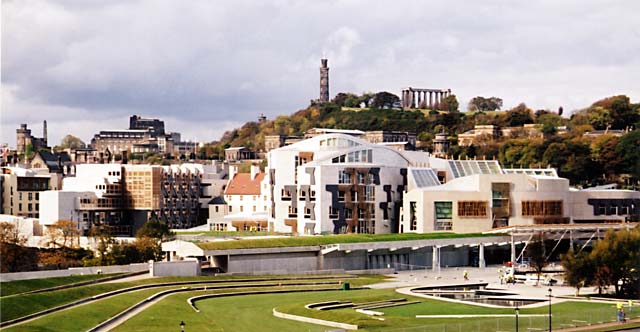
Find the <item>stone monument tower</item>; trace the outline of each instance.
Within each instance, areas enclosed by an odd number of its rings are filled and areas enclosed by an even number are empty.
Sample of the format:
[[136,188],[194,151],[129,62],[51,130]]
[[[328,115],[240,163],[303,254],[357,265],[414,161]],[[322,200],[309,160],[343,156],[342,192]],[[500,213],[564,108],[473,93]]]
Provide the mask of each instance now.
[[47,126],[47,122],[48,121],[44,120],[43,125],[43,142],[45,146],[48,146],[48,137]]
[[443,132],[435,134],[435,139],[431,142],[433,142],[433,154],[437,157],[442,158],[446,158],[448,154],[450,145],[450,141],[447,137],[447,135]]
[[319,102],[329,102],[329,76],[328,59],[321,59],[320,76],[320,95]]

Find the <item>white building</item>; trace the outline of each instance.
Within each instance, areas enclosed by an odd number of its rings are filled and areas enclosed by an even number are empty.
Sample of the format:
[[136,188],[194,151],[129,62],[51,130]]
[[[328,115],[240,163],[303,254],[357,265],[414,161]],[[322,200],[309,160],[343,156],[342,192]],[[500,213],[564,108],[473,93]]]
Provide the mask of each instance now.
[[400,232],[427,233],[437,231],[446,231],[458,233],[481,232],[508,226],[518,226],[581,223],[618,223],[638,219],[640,215],[640,192],[600,188],[581,190],[570,188],[568,180],[559,177],[554,169],[503,169],[496,161],[458,160],[448,160],[431,158],[431,168],[409,168],[408,173],[408,185],[403,204]]
[[353,136],[339,133],[333,133],[313,137],[269,152],[267,172],[270,226],[277,232],[289,232],[303,234],[332,233],[390,233],[396,230],[398,211],[406,181],[406,169],[411,166],[418,166],[426,163],[429,155],[425,153],[398,151],[388,147],[371,143]]
[[252,165],[250,173],[236,173],[236,167],[230,166],[229,179],[224,192],[224,196],[218,197],[210,202],[209,207],[209,218],[208,222],[211,230],[220,231],[269,231],[268,218],[268,207],[269,203],[266,188],[265,173],[261,173],[259,166]]
[[0,214],[5,214],[29,218],[38,218],[40,213],[41,194],[48,190],[59,190],[62,174],[52,173],[46,168],[2,167],[0,174]]

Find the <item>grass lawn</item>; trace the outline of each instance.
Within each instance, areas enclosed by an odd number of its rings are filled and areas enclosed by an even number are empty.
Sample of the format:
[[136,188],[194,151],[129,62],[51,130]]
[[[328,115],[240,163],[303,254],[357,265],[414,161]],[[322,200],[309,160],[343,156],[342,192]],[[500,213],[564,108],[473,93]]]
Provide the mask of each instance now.
[[285,233],[267,232],[262,232],[240,231],[176,231],[175,233],[177,236],[182,235],[193,235],[212,236],[224,238],[242,237],[253,236],[278,235],[290,235]]
[[[50,308],[102,293],[136,285],[166,282],[193,281],[228,280],[241,279],[252,279],[251,283],[259,282],[263,279],[267,279],[278,278],[278,276],[267,276],[251,278],[244,276],[226,276],[224,277],[177,277],[155,278],[140,280],[135,282],[119,283],[114,283],[84,286],[76,288],[44,293],[20,295],[0,299],[1,317],[2,321],[6,321],[44,310]],[[381,282],[384,278],[384,276],[366,276],[355,279],[347,279],[355,287],[367,284]],[[313,284],[314,282],[323,281],[323,279],[317,279],[304,281],[300,280],[297,281],[293,280],[289,282],[307,282]],[[163,288],[155,288],[150,290],[152,294]],[[118,299],[125,294],[113,297]],[[95,304],[90,304],[82,307],[90,307]],[[131,294],[137,294],[141,292],[128,293]],[[172,286],[173,289],[181,286]],[[288,281],[283,281],[285,285]],[[334,279],[330,281],[339,281]]]
[[89,285],[66,289],[42,293],[18,295],[9,297],[0,298],[1,321],[7,321],[78,300],[96,295],[102,293],[139,285],[167,282],[214,280],[237,279],[242,278],[241,276],[219,277],[205,277],[174,277],[154,278],[144,279],[133,282],[125,282]]
[[439,239],[476,237],[495,236],[493,235],[484,235],[480,233],[459,234],[451,233],[428,233],[424,234],[410,233],[405,233],[401,234],[355,234],[333,235],[304,236],[280,238],[260,239],[245,239],[233,241],[201,242],[196,244],[203,249],[208,250],[240,249],[253,248],[284,247],[309,246],[313,246],[333,244],[356,243],[371,242],[416,240]]
[[64,277],[48,278],[39,279],[21,280],[5,282],[0,282],[0,297],[12,295],[37,290],[87,281],[101,279],[118,275],[116,274],[95,274],[93,275],[80,275]]

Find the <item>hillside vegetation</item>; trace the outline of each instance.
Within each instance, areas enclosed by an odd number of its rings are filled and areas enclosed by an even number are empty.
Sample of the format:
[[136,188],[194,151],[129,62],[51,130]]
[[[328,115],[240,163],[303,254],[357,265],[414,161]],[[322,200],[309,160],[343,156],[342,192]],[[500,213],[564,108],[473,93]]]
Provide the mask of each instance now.
[[[220,141],[207,144],[201,149],[199,158],[224,160],[224,149],[233,146],[244,146],[257,151],[264,151],[264,138],[268,135],[300,135],[314,127],[343,129],[376,130],[395,130],[416,132],[419,145],[429,152],[435,133],[446,132],[452,140],[451,158],[497,159],[506,167],[555,167],[560,175],[569,179],[572,184],[586,186],[616,182],[625,187],[637,186],[640,175],[640,131],[636,130],[640,124],[640,104],[633,104],[626,95],[613,96],[594,102],[591,106],[575,112],[568,118],[562,116],[562,108],[557,112],[546,110],[533,110],[523,103],[509,110],[487,110],[484,104],[473,112],[457,112],[458,102],[452,94],[445,105],[438,105],[438,110],[396,108],[397,97],[384,96],[385,100],[376,102],[377,95],[367,94],[359,97],[351,94],[340,94],[330,103],[312,105],[289,116],[282,115],[262,123],[248,122],[239,128],[226,132]],[[456,144],[457,135],[483,124],[504,127],[518,127],[528,124],[537,124],[545,137],[532,139],[524,136],[523,132],[516,130],[509,136],[497,141],[488,139],[467,147],[461,147]],[[630,130],[626,134],[619,136],[608,134],[595,137],[584,136],[585,132],[594,130]],[[501,99],[476,97],[485,100],[499,100],[489,106],[500,107]],[[557,129],[565,125],[568,131],[560,136]]]

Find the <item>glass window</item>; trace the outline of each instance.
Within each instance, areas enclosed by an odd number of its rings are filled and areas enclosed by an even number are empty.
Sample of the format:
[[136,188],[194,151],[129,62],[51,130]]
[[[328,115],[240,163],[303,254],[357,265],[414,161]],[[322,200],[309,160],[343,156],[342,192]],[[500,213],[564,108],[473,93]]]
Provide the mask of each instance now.
[[448,201],[450,202],[434,202],[435,211],[436,215],[436,219],[451,219],[452,217],[452,202]]

